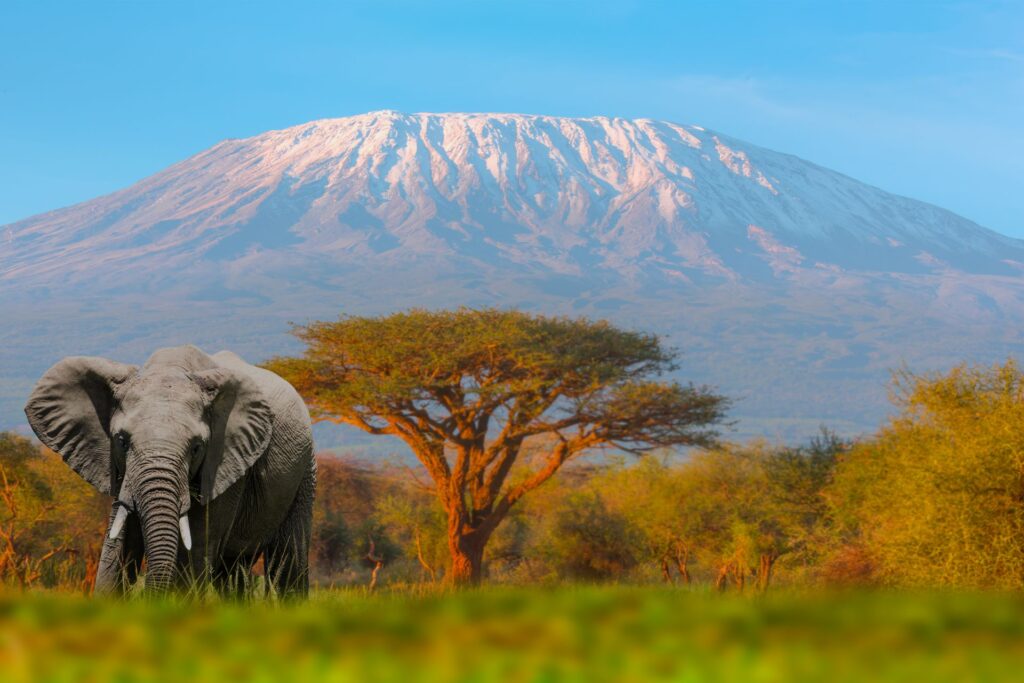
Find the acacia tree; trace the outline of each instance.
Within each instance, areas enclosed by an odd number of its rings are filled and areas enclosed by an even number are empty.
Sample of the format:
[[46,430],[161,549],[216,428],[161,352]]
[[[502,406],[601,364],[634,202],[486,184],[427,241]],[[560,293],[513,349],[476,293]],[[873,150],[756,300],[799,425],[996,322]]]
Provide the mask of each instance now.
[[[728,401],[707,389],[659,379],[662,374],[675,369],[675,354],[662,346],[656,336],[618,329],[607,322],[534,315],[516,311],[462,308],[452,311],[415,310],[379,317],[345,316],[335,322],[316,322],[293,331],[308,347],[301,357],[272,359],[266,366],[292,383],[310,405],[314,419],[353,425],[371,434],[397,436],[409,446],[430,475],[446,517],[452,581],[457,584],[479,582],[485,546],[498,525],[523,496],[549,479],[567,461],[605,446],[633,452],[674,445],[709,445],[716,436],[713,426],[721,420]],[[515,466],[528,441],[546,446],[538,464]]]

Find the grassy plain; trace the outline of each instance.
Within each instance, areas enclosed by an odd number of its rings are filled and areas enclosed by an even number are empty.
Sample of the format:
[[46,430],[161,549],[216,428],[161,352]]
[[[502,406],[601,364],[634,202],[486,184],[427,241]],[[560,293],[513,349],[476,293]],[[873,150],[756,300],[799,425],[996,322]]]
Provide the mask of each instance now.
[[817,681],[1019,681],[1024,674],[1024,597],[993,594],[917,594],[886,592],[833,594],[781,593],[760,597],[722,596],[679,589],[580,586],[545,589],[487,589],[457,593],[320,591],[307,603],[284,605],[91,600],[60,593],[5,594],[0,600],[0,678],[9,683],[63,681],[405,681],[580,681],[743,681],[747,683]]

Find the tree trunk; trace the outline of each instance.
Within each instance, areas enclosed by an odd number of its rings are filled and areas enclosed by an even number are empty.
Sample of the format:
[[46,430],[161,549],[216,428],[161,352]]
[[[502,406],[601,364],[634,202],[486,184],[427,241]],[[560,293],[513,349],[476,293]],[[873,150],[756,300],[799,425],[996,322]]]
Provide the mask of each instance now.
[[436,582],[436,574],[434,569],[426,560],[423,554],[419,529],[415,529],[415,543],[417,554],[417,558],[420,564],[429,575],[432,584]]
[[376,587],[379,573],[383,567],[385,558],[383,555],[378,555],[375,551],[375,542],[372,536],[368,535],[368,550],[366,558],[373,565],[369,587],[371,593]]
[[733,577],[735,586],[739,592],[743,592],[745,588],[746,569],[740,562],[736,562],[733,567]]
[[660,566],[663,580],[669,584],[673,583],[670,568],[669,562],[667,557],[662,557],[660,561]]
[[368,589],[371,593],[375,590],[377,583],[379,573],[383,566],[383,561],[377,560],[374,565],[373,570],[372,568],[371,578]]
[[452,557],[450,583],[454,586],[474,586],[479,584],[482,578],[483,558],[484,548],[486,540],[473,533],[463,533],[459,530],[449,531],[449,547]]
[[776,557],[772,554],[761,554],[760,559],[757,579],[758,581],[758,589],[763,592],[767,590],[769,586]]
[[715,582],[715,589],[719,592],[724,592],[728,585],[728,579],[730,572],[730,564],[726,563],[720,567]]
[[689,558],[689,551],[677,549],[676,554],[676,559],[677,569],[681,579],[686,585],[690,585],[692,581],[688,566]]
[[692,577],[689,571],[688,562],[685,558],[684,560],[677,562],[677,569],[683,583],[690,586],[692,582]]

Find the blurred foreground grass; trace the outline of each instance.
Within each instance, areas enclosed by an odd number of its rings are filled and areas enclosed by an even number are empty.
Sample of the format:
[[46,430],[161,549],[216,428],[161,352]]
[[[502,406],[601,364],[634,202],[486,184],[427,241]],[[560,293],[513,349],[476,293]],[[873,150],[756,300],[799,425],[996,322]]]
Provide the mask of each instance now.
[[544,590],[491,589],[458,594],[410,595],[335,591],[317,593],[309,603],[285,606],[263,603],[257,605],[112,602],[56,594],[0,595],[0,680],[10,683],[53,681],[498,681],[830,681],[1018,681],[1024,679],[1024,597],[1000,595],[919,595],[900,593],[835,594],[781,594],[758,598],[728,597],[660,588],[579,587]]

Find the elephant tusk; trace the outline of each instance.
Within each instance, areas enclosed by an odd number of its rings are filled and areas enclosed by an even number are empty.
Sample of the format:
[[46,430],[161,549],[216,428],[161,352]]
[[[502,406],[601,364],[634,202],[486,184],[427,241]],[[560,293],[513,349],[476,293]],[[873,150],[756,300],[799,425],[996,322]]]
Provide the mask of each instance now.
[[122,530],[129,513],[128,508],[124,505],[118,505],[116,513],[109,532],[109,539],[117,539]]
[[187,515],[182,515],[179,521],[180,531],[183,544],[186,550],[191,550],[192,544],[191,532]]

